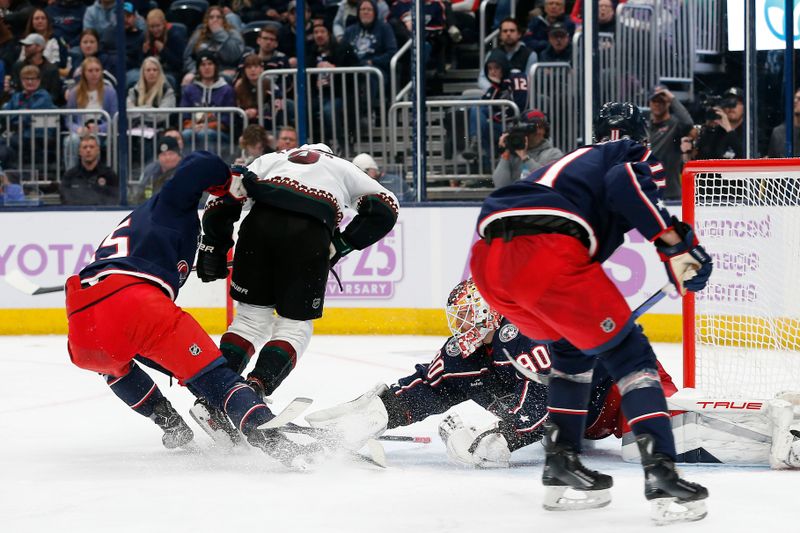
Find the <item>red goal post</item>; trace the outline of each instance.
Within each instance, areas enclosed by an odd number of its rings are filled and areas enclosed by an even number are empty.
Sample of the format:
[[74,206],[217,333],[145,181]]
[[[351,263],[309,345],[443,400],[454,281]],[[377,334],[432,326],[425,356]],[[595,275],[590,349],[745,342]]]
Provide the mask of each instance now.
[[714,271],[705,290],[697,294],[689,293],[683,301],[684,387],[695,387],[707,394],[769,399],[782,390],[797,390],[800,386],[800,159],[694,161],[687,163],[682,174],[683,219],[695,228],[698,238],[714,261]]

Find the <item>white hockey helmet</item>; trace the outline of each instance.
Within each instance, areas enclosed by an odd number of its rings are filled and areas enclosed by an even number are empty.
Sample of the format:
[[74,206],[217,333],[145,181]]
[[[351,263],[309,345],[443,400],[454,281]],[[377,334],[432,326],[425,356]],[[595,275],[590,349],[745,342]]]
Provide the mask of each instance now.
[[331,154],[333,154],[333,150],[327,145],[323,143],[315,143],[311,144],[305,144],[298,148],[304,150],[312,150],[319,151]]
[[463,357],[467,357],[480,347],[488,334],[496,330],[500,325],[502,317],[499,313],[491,308],[479,292],[471,277],[456,285],[448,297],[446,308],[449,329],[457,341]]
[[356,156],[352,161],[352,163],[366,173],[370,169],[378,170],[379,168],[374,158],[367,153],[361,153]]

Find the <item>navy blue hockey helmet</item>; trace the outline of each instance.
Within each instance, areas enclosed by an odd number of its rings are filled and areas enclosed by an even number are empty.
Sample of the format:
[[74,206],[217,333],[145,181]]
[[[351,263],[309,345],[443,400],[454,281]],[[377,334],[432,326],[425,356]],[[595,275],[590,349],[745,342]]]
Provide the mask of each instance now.
[[646,142],[648,138],[647,130],[644,118],[638,107],[631,102],[608,102],[602,106],[595,120],[594,127],[595,142],[610,140],[616,140],[626,137],[639,142]]

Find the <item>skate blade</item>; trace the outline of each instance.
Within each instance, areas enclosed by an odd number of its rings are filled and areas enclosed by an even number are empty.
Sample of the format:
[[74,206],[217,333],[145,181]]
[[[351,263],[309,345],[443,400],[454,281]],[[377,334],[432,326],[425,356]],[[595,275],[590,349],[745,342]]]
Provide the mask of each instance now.
[[545,497],[543,503],[544,509],[552,511],[562,511],[585,510],[604,507],[610,504],[611,500],[611,494],[609,489],[604,489],[589,491],[584,491],[564,486],[549,486],[545,488]]
[[676,498],[673,497],[669,498],[660,498],[651,500],[651,517],[657,525],[667,525],[675,523],[697,521],[703,519],[707,514],[707,510],[705,500],[692,501],[688,502],[679,502]]
[[215,445],[227,451],[232,449],[237,445],[237,441],[233,438],[224,429],[220,428],[206,407],[201,404],[195,404],[189,411],[191,416],[195,421],[211,438]]

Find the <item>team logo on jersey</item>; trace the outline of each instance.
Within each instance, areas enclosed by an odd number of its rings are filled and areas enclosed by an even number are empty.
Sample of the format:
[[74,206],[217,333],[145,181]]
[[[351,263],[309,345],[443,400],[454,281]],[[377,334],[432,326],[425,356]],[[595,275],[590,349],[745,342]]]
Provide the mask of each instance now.
[[445,352],[448,356],[453,357],[457,357],[461,355],[461,350],[458,344],[456,337],[452,337],[445,346]]
[[320,307],[321,303],[321,298],[315,298],[312,302],[312,307],[313,309],[317,309]]
[[518,336],[519,332],[518,328],[512,324],[505,324],[500,330],[498,335],[501,342],[506,343],[512,340]]
[[193,344],[189,347],[189,351],[192,356],[199,356],[201,352],[202,354],[202,350],[196,343],[194,344]]
[[189,272],[189,267],[187,261],[182,260],[177,263],[177,269],[180,283],[185,282],[188,276]]
[[611,332],[616,328],[616,324],[612,318],[608,317],[600,324],[601,329],[606,333],[610,333]]

